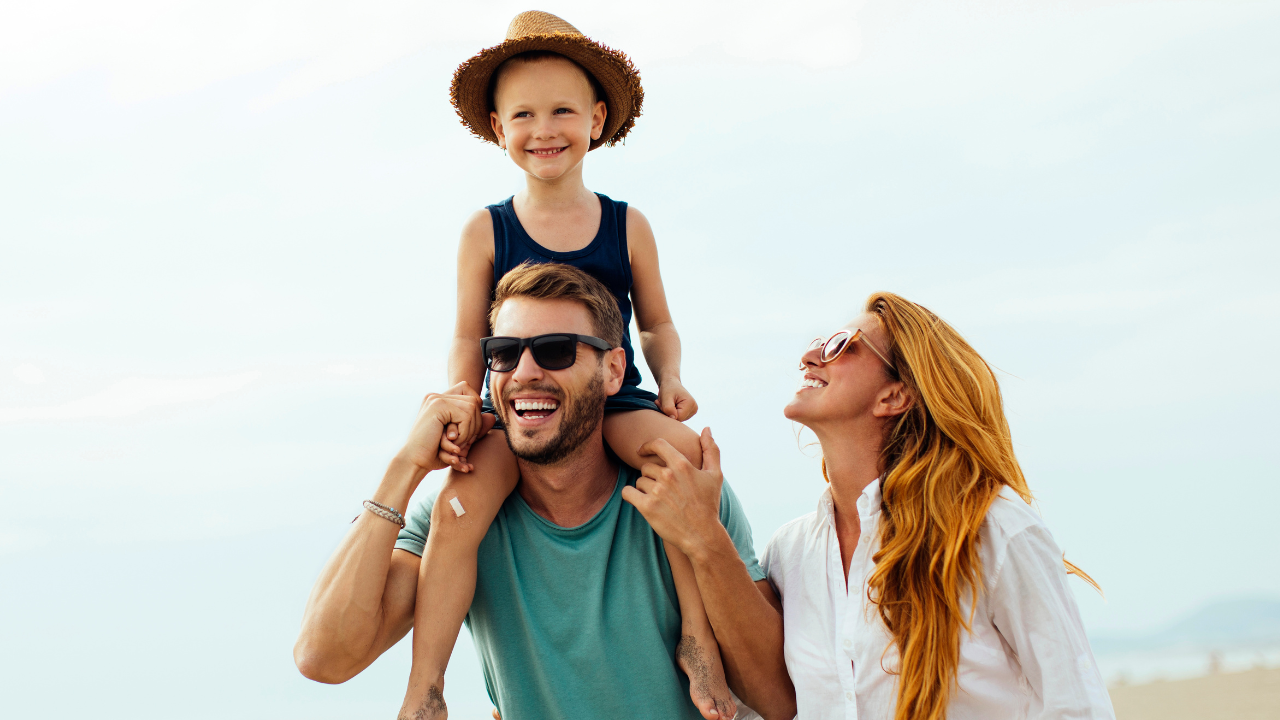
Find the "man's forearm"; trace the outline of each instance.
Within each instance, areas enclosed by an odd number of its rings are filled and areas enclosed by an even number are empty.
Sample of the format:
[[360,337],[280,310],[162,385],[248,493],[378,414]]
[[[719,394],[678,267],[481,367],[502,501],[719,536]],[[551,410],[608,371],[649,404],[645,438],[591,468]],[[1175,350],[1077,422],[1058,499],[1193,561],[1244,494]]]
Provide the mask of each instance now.
[[[387,597],[394,545],[399,530],[398,525],[363,511],[322,571],[308,601],[299,638],[295,647],[295,660],[304,675],[321,682],[342,682],[359,672],[407,630],[406,622],[411,623],[413,599]],[[403,512],[415,488],[426,472],[397,456],[390,464],[372,499]]]
[[728,681],[736,694],[749,706],[768,720],[789,720],[795,716],[795,691],[786,669],[783,654],[783,628],[781,614],[765,597],[751,578],[727,532],[719,525],[719,531],[689,555],[708,616],[720,647]]

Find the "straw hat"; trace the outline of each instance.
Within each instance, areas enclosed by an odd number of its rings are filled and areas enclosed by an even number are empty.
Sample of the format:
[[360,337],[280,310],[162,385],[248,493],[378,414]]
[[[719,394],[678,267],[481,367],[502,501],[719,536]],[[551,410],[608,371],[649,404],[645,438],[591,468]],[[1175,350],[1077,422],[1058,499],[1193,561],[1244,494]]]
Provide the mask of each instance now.
[[611,146],[625,137],[640,114],[644,94],[638,72],[627,55],[589,39],[569,23],[554,15],[539,11],[525,11],[510,22],[504,42],[484,50],[460,65],[455,72],[450,90],[451,102],[463,122],[476,137],[497,144],[498,140],[491,127],[490,113],[493,109],[489,91],[492,74],[502,62],[515,55],[531,51],[549,51],[565,56],[585,68],[604,90],[607,113],[602,136],[590,144],[591,151],[602,145]]

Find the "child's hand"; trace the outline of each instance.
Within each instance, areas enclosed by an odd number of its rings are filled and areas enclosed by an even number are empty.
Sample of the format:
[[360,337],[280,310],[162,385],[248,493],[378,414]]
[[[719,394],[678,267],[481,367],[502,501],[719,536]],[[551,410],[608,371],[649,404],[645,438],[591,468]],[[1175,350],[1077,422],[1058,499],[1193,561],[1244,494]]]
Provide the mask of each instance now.
[[[466,461],[466,453],[475,437],[481,436],[493,426],[493,418],[481,413],[481,399],[475,392],[470,390],[464,382],[454,386],[445,393],[429,393],[424,399],[417,418],[401,454],[403,458],[429,472],[451,466],[463,472],[469,472],[471,467]],[[458,439],[466,440],[459,444]]]
[[[454,421],[446,425],[439,441],[438,461],[460,472],[468,472],[473,468],[467,461],[467,456],[473,443],[485,434],[492,426],[492,420],[482,415],[481,422],[470,424],[464,428]],[[450,389],[455,396],[477,402],[481,397],[464,381]]]
[[678,421],[684,422],[696,414],[698,407],[697,403],[692,396],[677,379],[670,379],[660,384],[658,403],[662,413]]

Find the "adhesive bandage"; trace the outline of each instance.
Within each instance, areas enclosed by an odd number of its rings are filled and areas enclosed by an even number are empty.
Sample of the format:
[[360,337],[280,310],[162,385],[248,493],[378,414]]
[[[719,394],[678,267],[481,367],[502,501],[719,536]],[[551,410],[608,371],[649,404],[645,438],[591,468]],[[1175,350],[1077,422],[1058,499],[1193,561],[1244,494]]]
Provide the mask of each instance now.
[[456,516],[460,517],[466,513],[466,512],[456,495],[449,500],[450,505],[454,511]]

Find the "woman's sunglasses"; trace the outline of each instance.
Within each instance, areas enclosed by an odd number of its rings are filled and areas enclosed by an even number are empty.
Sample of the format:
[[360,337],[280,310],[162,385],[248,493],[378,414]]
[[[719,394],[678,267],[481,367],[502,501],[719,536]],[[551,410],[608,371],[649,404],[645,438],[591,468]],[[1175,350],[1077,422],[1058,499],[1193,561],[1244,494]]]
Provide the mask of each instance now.
[[[827,338],[819,337],[814,339],[806,349],[806,353],[820,348],[819,359],[824,365],[835,361],[855,342],[860,340],[892,371],[897,371],[885,356],[874,346],[861,329],[856,328],[852,330],[842,329]],[[800,363],[800,369],[805,370],[803,359]]]
[[525,338],[496,336],[483,338],[480,344],[487,368],[494,372],[509,372],[514,370],[519,362],[525,347],[529,347],[536,364],[545,370],[559,370],[569,368],[575,363],[577,355],[577,343],[583,343],[601,350],[609,351],[613,347],[602,339],[590,336],[562,333],[554,333]]

